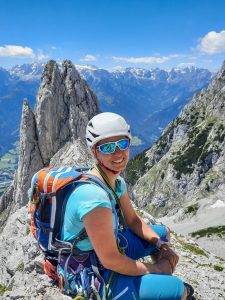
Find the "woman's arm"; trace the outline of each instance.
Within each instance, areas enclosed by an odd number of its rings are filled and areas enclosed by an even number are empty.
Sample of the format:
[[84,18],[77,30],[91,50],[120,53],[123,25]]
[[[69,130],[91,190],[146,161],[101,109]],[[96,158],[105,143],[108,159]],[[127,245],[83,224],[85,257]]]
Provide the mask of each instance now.
[[[150,243],[156,244],[159,238],[159,236],[143,221],[141,217],[139,217],[133,208],[127,192],[127,190],[124,195],[121,197],[120,201],[124,216],[127,224],[130,230],[134,232],[135,234],[143,239],[144,239]],[[178,262],[179,258],[177,254],[167,245],[163,245],[162,249],[158,257],[157,261],[167,259],[170,263],[173,272]]]
[[128,257],[121,254],[118,250],[115,237],[114,235],[112,217],[112,211],[108,208],[101,207],[97,207],[89,213],[84,216],[83,221],[88,235],[94,249],[102,264],[106,268],[125,275],[137,276],[152,273],[171,274],[172,270],[170,264],[167,260],[162,260],[155,264],[145,263],[138,261],[133,260]]
[[153,231],[142,219],[142,218],[138,216],[133,207],[129,198],[127,191],[126,191],[124,195],[121,197],[120,202],[125,219],[128,226],[130,230],[136,234],[136,235],[149,242],[149,243],[156,244],[159,238],[158,234]]

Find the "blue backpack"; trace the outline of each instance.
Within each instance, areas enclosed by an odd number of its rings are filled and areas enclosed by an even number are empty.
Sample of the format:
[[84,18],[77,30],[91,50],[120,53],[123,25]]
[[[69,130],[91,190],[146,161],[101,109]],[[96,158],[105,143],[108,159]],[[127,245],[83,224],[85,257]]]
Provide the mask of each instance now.
[[[60,240],[62,226],[64,219],[65,210],[69,192],[74,189],[79,182],[91,182],[99,186],[104,189],[112,201],[112,197],[108,187],[100,181],[97,177],[87,173],[90,167],[48,167],[40,170],[33,176],[29,192],[30,204],[31,230],[45,256],[44,263],[44,270],[47,275],[53,279],[59,282],[59,286],[62,292],[71,295],[86,295],[84,299],[99,299],[99,291],[104,284],[99,272],[100,265],[95,255],[94,251],[82,252],[76,246],[77,243],[87,237],[85,229],[82,229],[76,238],[70,242]],[[89,297],[94,294],[93,298]],[[114,205],[111,206],[115,209]]]

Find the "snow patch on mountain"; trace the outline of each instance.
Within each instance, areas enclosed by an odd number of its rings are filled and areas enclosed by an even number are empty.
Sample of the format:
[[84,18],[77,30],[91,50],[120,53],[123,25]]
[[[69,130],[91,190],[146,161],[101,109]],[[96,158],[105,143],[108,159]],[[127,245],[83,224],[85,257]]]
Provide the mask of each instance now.
[[[137,79],[142,80],[140,79],[153,81],[156,80],[166,80],[167,82],[171,82],[179,77],[188,76],[188,77],[192,74],[197,73],[202,76],[211,73],[207,69],[199,68],[195,66],[182,66],[174,68],[168,71],[157,68],[152,68],[148,69],[142,68],[131,68],[133,67],[125,68],[115,68],[110,70],[99,68],[93,65],[80,65],[76,64],[75,66],[79,72],[84,76],[86,72],[91,73],[96,72],[104,72],[104,73],[112,76],[117,78],[121,76],[128,75],[132,76]],[[36,62],[29,64],[17,65],[8,70],[10,74],[19,77],[24,80],[40,79],[43,70],[46,63]],[[59,68],[62,63],[58,62]]]
[[211,205],[212,208],[218,208],[225,207],[225,202],[221,200],[217,200],[215,204]]
[[17,65],[8,70],[11,76],[17,77],[23,80],[33,80],[40,79],[42,73],[45,65],[45,63],[42,63],[38,62],[40,63],[25,64],[21,65]]

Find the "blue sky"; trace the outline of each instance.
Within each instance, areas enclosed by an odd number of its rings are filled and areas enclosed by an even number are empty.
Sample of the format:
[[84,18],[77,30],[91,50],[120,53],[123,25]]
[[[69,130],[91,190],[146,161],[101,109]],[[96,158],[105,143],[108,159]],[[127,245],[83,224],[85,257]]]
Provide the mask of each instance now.
[[76,64],[87,64],[109,69],[120,67],[137,67],[169,69],[173,67],[188,65],[207,68],[214,71],[220,68],[222,63],[225,59],[225,0],[53,0],[0,0],[0,66],[8,68],[17,64],[29,63],[35,61],[41,61],[45,62],[50,59],[58,60],[69,59]]

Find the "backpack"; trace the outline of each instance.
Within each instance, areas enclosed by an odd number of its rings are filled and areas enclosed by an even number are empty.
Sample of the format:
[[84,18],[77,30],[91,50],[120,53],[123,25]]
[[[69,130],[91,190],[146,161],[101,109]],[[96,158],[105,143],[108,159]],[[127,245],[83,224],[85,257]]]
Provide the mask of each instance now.
[[[78,276],[83,276],[83,273],[93,274],[93,268],[98,281],[98,285],[103,282],[98,270],[98,263],[94,253],[81,251],[76,247],[76,243],[88,237],[84,228],[74,240],[69,242],[60,240],[61,230],[63,223],[66,205],[68,198],[69,192],[76,187],[79,182],[95,183],[105,190],[111,199],[111,194],[107,186],[102,183],[97,177],[87,173],[90,167],[48,167],[40,170],[33,177],[31,183],[31,187],[29,191],[30,207],[31,230],[45,256],[44,263],[44,270],[47,275],[53,279],[59,282],[60,289],[64,292],[73,296],[77,294],[77,289],[74,290],[70,287],[74,280],[74,272]],[[77,263],[74,271],[70,266],[70,262],[77,254],[81,260],[84,264]],[[87,261],[92,265],[92,271],[86,267]],[[76,270],[81,268],[82,274]],[[94,290],[96,296],[98,291]],[[96,288],[93,285],[92,291]]]

